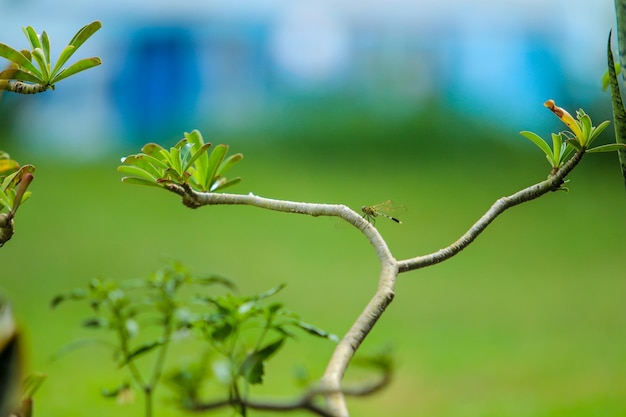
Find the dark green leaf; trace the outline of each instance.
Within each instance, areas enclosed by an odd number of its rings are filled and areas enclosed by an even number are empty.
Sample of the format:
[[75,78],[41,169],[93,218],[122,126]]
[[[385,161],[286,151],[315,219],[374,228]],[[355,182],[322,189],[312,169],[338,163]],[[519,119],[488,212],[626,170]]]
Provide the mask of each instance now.
[[63,294],[59,294],[53,298],[50,304],[51,308],[56,308],[59,304],[68,300],[81,300],[86,298],[88,294],[85,290],[81,289],[76,289],[76,290]]
[[91,318],[83,321],[82,324],[83,327],[92,328],[108,328],[109,324],[107,320],[102,318]]
[[221,325],[216,327],[211,334],[211,336],[214,340],[218,341],[222,341],[232,334],[233,330],[233,327],[228,323],[224,323]]
[[[609,34],[607,51],[612,100],[612,104],[616,142],[622,144],[626,144],[626,110],[622,101],[618,78],[616,73],[611,45],[611,34]],[[618,151],[618,156],[624,180],[626,186],[626,150]],[[626,21],[619,21],[620,51],[621,51],[626,40],[622,38],[626,30]],[[624,13],[626,13],[626,6],[623,2],[615,3],[618,10],[618,17],[625,18]]]
[[297,321],[295,324],[296,326],[312,335],[328,339],[334,342],[338,342],[339,340],[337,336],[331,333],[329,333],[315,326],[305,322],[301,321]]
[[264,362],[277,352],[282,346],[285,339],[283,337],[277,341],[265,346],[265,347],[246,356],[240,367],[239,374],[245,378],[248,383],[253,384],[259,384],[263,382],[264,368]]
[[131,361],[141,356],[146,354],[159,347],[163,345],[164,343],[163,339],[158,339],[153,341],[147,342],[143,344],[131,352],[124,360],[120,365],[121,366],[125,365]]

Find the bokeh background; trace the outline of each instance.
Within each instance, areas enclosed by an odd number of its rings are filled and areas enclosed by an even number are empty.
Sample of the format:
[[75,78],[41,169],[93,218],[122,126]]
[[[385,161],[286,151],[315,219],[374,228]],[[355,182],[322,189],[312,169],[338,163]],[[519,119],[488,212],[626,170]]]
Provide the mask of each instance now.
[[[57,357],[70,341],[95,335],[80,328],[81,319],[90,314],[85,306],[69,304],[50,311],[49,300],[59,292],[86,284],[91,277],[125,279],[143,276],[175,258],[199,273],[217,273],[235,279],[244,295],[288,283],[279,298],[305,319],[341,336],[348,328],[375,290],[379,268],[372,249],[358,233],[332,219],[279,214],[248,207],[209,207],[188,211],[175,196],[157,190],[122,184],[115,170],[121,156],[136,152],[148,140],[171,146],[186,131],[199,128],[209,142],[226,143],[246,156],[233,173],[245,179],[231,191],[298,201],[344,203],[354,208],[390,199],[407,207],[401,226],[381,219],[377,224],[398,260],[429,253],[454,242],[496,199],[545,178],[549,169],[540,151],[517,133],[529,129],[545,137],[564,128],[541,104],[549,97],[572,112],[582,106],[596,123],[611,117],[609,95],[601,90],[608,31],[615,26],[612,1],[405,1],[368,2],[336,1],[110,1],[105,2],[0,0],[0,41],[20,49],[27,46],[20,27],[28,25],[49,32],[56,54],[80,26],[99,19],[104,27],[79,50],[80,57],[100,55],[104,65],[61,82],[54,92],[25,97],[5,93],[0,103],[0,146],[21,162],[37,165],[32,199],[19,210],[15,237],[1,251],[0,289],[12,302],[27,339],[28,368],[50,374],[37,397],[36,416],[139,416],[141,404],[121,406],[98,395],[101,388],[113,388],[125,375],[114,367],[108,352],[93,346]],[[539,417],[626,416],[626,200],[616,154],[589,155],[571,177],[569,193],[557,192],[504,213],[472,246],[446,263],[399,276],[396,298],[361,349],[370,353],[391,346],[399,366],[392,385],[382,394],[350,402],[354,416]],[[288,346],[284,358],[270,362],[266,386],[256,391],[260,396],[296,394],[293,369],[302,365],[318,378],[334,347],[330,343],[302,337]],[[159,399],[158,416],[180,415],[163,389]],[[177,346],[171,364],[187,360],[193,353]],[[358,372],[347,379],[356,383],[364,377]],[[613,141],[610,127],[600,140]]]

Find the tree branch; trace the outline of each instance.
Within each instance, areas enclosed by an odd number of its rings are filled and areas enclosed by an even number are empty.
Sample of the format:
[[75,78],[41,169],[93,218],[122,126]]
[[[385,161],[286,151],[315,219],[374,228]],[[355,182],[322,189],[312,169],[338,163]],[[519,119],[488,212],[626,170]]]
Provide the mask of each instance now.
[[[506,197],[499,198],[484,215],[463,235],[449,246],[431,254],[400,261],[395,260],[389,250],[386,243],[375,227],[357,213],[345,205],[318,204],[268,199],[251,194],[243,195],[208,193],[198,193],[186,185],[167,184],[166,188],[182,197],[183,202],[187,207],[195,208],[206,205],[227,204],[244,204],[277,211],[318,216],[337,216],[348,222],[361,231],[373,246],[381,264],[378,287],[373,297],[335,349],[321,381],[319,394],[326,396],[327,411],[322,409],[312,403],[312,394],[308,394],[297,400],[280,405],[265,405],[259,402],[246,402],[245,405],[250,408],[279,410],[306,409],[321,416],[348,417],[349,413],[345,400],[346,391],[341,389],[341,382],[350,361],[361,344],[393,299],[396,279],[398,274],[432,265],[448,259],[460,252],[476,239],[494,219],[510,207],[535,199],[549,192],[558,190],[563,186],[565,178],[580,161],[585,150],[574,154],[564,165],[546,180]],[[204,407],[224,406],[224,402],[218,402]]]
[[[320,388],[312,388],[300,396],[290,400],[253,400],[249,399],[235,400],[228,399],[218,400],[207,403],[199,403],[188,406],[187,409],[198,412],[214,410],[225,407],[236,405],[240,405],[250,409],[280,412],[288,412],[298,410],[305,410],[322,417],[334,417],[337,415],[315,403],[315,397],[322,395],[328,396],[331,392],[326,389]],[[380,380],[368,385],[342,389],[341,392],[347,396],[357,396],[361,397],[371,395],[383,389],[390,383],[392,372],[385,371]]]
[[553,175],[546,180],[519,191],[509,196],[498,199],[484,215],[463,235],[456,241],[447,247],[439,250],[431,254],[400,261],[398,263],[399,273],[418,269],[445,261],[463,250],[479,236],[492,221],[506,210],[512,207],[525,202],[533,200],[549,192],[558,190],[564,183],[565,178],[581,160],[584,154],[584,152],[577,152]]

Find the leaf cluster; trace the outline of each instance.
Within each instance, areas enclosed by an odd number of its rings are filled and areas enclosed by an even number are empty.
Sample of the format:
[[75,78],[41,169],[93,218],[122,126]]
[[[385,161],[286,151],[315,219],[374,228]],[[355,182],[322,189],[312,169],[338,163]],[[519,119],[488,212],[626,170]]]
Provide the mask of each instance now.
[[592,143],[596,140],[605,128],[609,125],[609,121],[604,121],[597,126],[593,126],[591,118],[580,108],[576,113],[576,118],[572,117],[568,112],[555,105],[552,100],[548,100],[545,105],[556,114],[570,129],[569,131],[564,131],[557,133],[552,133],[552,147],[541,137],[535,133],[528,131],[522,131],[520,134],[531,141],[540,149],[544,152],[546,158],[552,169],[550,175],[553,175],[567,162],[574,152],[609,152],[619,150],[624,146],[618,143],[615,143],[591,147]]
[[79,30],[61,52],[55,64],[52,65],[50,53],[50,43],[49,36],[45,31],[38,35],[32,26],[22,28],[32,50],[19,51],[3,43],[0,43],[0,57],[8,59],[12,63],[10,67],[0,73],[0,80],[16,80],[34,84],[40,86],[41,90],[54,89],[54,84],[64,79],[83,71],[101,64],[101,60],[97,57],[85,58],[79,60],[67,67],[63,67],[70,58],[86,40],[102,27],[98,20],[86,25]]
[[157,144],[153,143],[146,144],[142,149],[142,153],[121,158],[123,165],[118,167],[118,171],[130,176],[122,178],[123,182],[135,184],[164,187],[168,184],[177,184],[183,186],[189,186],[200,192],[215,192],[240,182],[242,178],[238,177],[229,180],[223,175],[242,159],[243,155],[239,153],[227,157],[228,146],[221,144],[214,147],[211,153],[207,153],[212,143],[205,143],[199,130],[195,130],[190,133],[185,133],[184,138],[168,150]]
[[29,198],[32,194],[29,190],[22,193],[18,193],[19,185],[25,176],[34,174],[35,168],[33,165],[26,165],[20,166],[18,162],[11,159],[7,153],[0,151],[0,212],[7,211],[14,214],[21,203]]

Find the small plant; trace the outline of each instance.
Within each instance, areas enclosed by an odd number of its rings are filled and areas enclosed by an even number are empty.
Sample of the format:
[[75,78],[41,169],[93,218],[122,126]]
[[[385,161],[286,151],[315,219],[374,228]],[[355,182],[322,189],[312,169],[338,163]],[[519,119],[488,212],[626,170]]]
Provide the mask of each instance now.
[[[230,281],[218,276],[197,277],[179,264],[175,263],[152,274],[148,278],[120,283],[93,278],[87,289],[80,288],[55,297],[52,302],[53,308],[68,300],[82,300],[88,302],[96,316],[83,320],[84,327],[106,330],[115,334],[116,342],[104,344],[111,348],[118,366],[127,368],[134,386],[124,382],[114,389],[102,391],[104,395],[110,397],[128,397],[135,385],[145,396],[145,416],[153,416],[154,394],[161,381],[168,349],[176,334],[194,332],[207,342],[207,353],[217,357],[211,366],[215,380],[227,388],[227,399],[219,404],[232,406],[240,415],[245,415],[249,386],[262,383],[266,361],[280,350],[287,338],[294,337],[290,330],[296,328],[313,335],[337,341],[336,337],[300,320],[297,315],[288,311],[279,303],[265,304],[265,300],[279,292],[285,285],[279,286],[258,295],[238,297],[230,293],[212,297],[203,293],[189,299],[181,295],[183,288],[193,286],[204,289],[216,284],[231,291],[234,287]],[[200,403],[198,393],[207,376],[205,367],[198,367],[203,361],[197,359],[192,367],[197,372],[191,372],[186,368],[171,372],[167,379],[176,392],[181,404],[190,409],[198,408]],[[150,375],[143,374],[136,361],[153,353],[154,361]],[[157,329],[158,337],[147,337],[150,328]],[[198,311],[191,310],[193,305],[198,306]]]
[[19,51],[3,43],[0,43],[0,56],[11,61],[10,67],[0,73],[0,90],[6,90],[22,94],[33,94],[43,92],[49,89],[54,89],[57,82],[83,71],[101,64],[100,58],[94,57],[81,59],[68,67],[63,67],[69,59],[87,39],[102,27],[100,21],[94,21],[80,29],[61,52],[53,67],[50,54],[50,41],[48,35],[44,30],[39,36],[31,26],[22,28],[32,49]]

